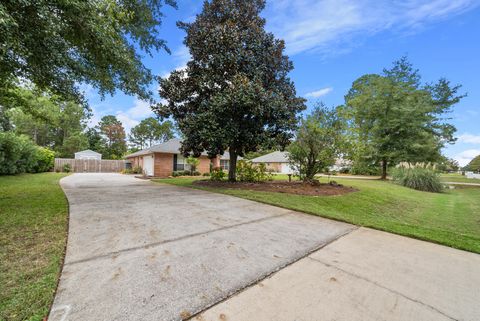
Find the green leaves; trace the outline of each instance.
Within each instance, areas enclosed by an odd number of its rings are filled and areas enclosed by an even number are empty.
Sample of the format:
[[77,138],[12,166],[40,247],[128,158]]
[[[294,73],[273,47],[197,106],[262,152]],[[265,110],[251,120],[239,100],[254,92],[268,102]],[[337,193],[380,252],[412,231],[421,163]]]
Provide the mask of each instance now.
[[76,85],[83,82],[91,85],[99,90],[101,94],[113,94],[115,90],[119,89],[130,95],[136,95],[143,99],[151,99],[151,93],[148,88],[153,78],[150,70],[145,67],[135,49],[135,45],[148,54],[155,50],[168,50],[165,41],[159,38],[159,28],[162,16],[161,9],[164,3],[176,7],[176,2],[172,0],[163,1],[159,0],[137,1],[133,0],[103,0],[95,1],[73,0],[66,1],[60,0],[5,0],[0,5],[0,42],[2,46],[0,53],[0,82],[4,83],[13,79],[26,79],[34,83],[43,90],[48,89],[66,99],[74,99],[79,103],[83,98]]
[[290,164],[299,173],[301,178],[305,180],[313,180],[315,175],[320,172],[325,170],[330,166],[332,166],[345,148],[344,123],[335,109],[328,109],[321,103],[317,105],[312,113],[302,120],[300,127],[297,133],[296,140],[288,147]]
[[173,125],[170,121],[166,121],[162,123],[154,117],[150,117],[143,120],[136,126],[131,129],[131,133],[129,137],[130,142],[137,148],[142,149],[146,148],[158,143],[164,142],[174,137]]
[[[453,135],[456,130],[445,117],[453,105],[459,102],[465,95],[458,95],[459,86],[451,86],[447,80],[442,79],[436,84],[421,85],[419,72],[413,68],[406,58],[402,57],[399,61],[396,61],[390,70],[385,69],[382,75],[365,75],[356,80],[345,98],[345,106],[342,107],[343,115],[348,121],[351,136],[358,144],[363,146],[356,149],[362,153],[352,156],[358,161],[367,158],[376,163],[395,163],[401,161],[419,162],[424,161],[436,161],[440,156],[440,150],[445,144],[455,141]],[[382,175],[386,177],[386,164]]]
[[102,117],[98,125],[101,134],[106,141],[106,145],[103,151],[103,158],[108,159],[121,159],[127,151],[126,140],[126,136],[124,128],[122,124],[115,116],[111,115],[106,116]]
[[[223,0],[206,1],[202,12],[193,23],[178,23],[187,33],[184,43],[189,48],[192,60],[187,63],[186,70],[173,72],[169,78],[160,80],[160,94],[167,102],[154,108],[158,115],[165,118],[172,115],[184,137],[183,144],[183,151],[198,156],[204,149],[212,157],[227,150],[234,156],[256,151],[259,147],[286,146],[297,124],[297,113],[305,109],[304,99],[297,97],[294,85],[287,75],[294,68],[288,57],[283,55],[284,43],[265,31],[265,20],[259,15],[265,5],[264,0],[245,1]],[[231,166],[230,179],[234,179],[235,166]],[[231,157],[231,162],[235,162],[235,157]]]

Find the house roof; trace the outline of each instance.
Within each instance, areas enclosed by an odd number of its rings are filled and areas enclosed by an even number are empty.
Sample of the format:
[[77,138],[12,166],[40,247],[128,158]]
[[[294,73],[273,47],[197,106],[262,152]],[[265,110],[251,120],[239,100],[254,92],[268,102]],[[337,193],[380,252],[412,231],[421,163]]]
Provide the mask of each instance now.
[[[173,138],[163,143],[155,145],[143,150],[127,155],[125,158],[129,158],[146,155],[154,153],[161,153],[180,154],[181,140],[177,138]],[[225,152],[219,159],[225,160],[229,160],[230,156],[228,152]],[[207,156],[207,152],[203,152],[202,155]]]
[[84,153],[88,154],[92,154],[101,155],[100,153],[87,149],[87,150],[80,151],[75,153],[76,154]]
[[287,163],[289,162],[288,157],[288,152],[287,152],[276,151],[271,153],[255,158],[251,160],[253,163]]

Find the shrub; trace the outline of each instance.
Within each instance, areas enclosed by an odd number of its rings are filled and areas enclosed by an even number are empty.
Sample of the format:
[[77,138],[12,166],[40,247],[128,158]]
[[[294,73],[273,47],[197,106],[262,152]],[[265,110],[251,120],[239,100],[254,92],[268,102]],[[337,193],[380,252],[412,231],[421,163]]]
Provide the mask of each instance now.
[[37,153],[37,147],[27,136],[18,136],[10,132],[0,133],[0,175],[11,175],[28,172],[34,172],[37,161],[36,155]]
[[416,164],[405,163],[401,163],[392,171],[392,175],[394,182],[403,186],[422,191],[433,192],[439,193],[443,191],[444,187],[440,180],[439,176],[436,172],[434,167],[429,164],[418,163]]
[[35,165],[32,169],[32,172],[38,173],[41,172],[45,172],[49,171],[53,168],[54,164],[55,152],[47,148],[42,147],[38,147],[35,154]]
[[272,179],[272,173],[268,172],[264,163],[259,163],[261,164],[255,165],[249,161],[241,160],[237,162],[237,179],[242,182],[263,182]]
[[207,173],[203,173],[202,176],[207,177],[211,176],[210,175],[210,173],[206,172]]
[[63,172],[69,173],[71,171],[71,167],[70,164],[67,163],[63,165]]
[[210,174],[210,179],[213,181],[221,181],[225,179],[226,175],[226,174],[221,168],[217,167],[218,168],[213,168]]
[[132,174],[142,174],[143,172],[143,171],[142,167],[138,166],[134,167],[132,169]]

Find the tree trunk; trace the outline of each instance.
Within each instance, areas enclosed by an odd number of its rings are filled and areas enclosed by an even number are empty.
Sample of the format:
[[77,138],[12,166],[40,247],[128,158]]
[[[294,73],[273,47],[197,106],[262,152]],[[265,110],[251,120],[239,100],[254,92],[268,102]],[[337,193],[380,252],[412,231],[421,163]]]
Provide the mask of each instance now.
[[237,154],[231,150],[229,152],[230,155],[229,166],[228,180],[231,182],[235,182],[236,180],[236,168],[237,158]]
[[382,180],[386,180],[387,178],[387,160],[384,158],[382,161],[382,169],[381,178]]

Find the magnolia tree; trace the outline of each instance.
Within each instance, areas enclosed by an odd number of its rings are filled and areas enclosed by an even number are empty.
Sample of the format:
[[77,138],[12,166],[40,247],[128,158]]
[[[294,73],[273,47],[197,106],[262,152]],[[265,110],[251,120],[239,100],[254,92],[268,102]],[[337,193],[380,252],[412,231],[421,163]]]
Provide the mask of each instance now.
[[178,23],[187,33],[184,43],[188,47],[192,57],[185,69],[172,72],[169,77],[160,81],[160,94],[167,102],[156,107],[156,112],[163,117],[173,116],[183,136],[182,150],[185,155],[192,154],[197,157],[205,150],[211,158],[228,150],[230,154],[229,181],[236,181],[236,162],[238,157],[257,150],[261,146],[283,146],[287,145],[297,124],[297,113],[305,109],[304,99],[297,97],[294,85],[287,74],[294,68],[288,57],[283,54],[285,47],[283,40],[274,39],[274,35],[265,31],[265,20],[259,15],[266,5],[264,0],[243,1],[225,0],[214,0],[204,3],[203,10],[193,23]]
[[291,165],[304,181],[313,181],[316,174],[321,172],[332,166],[340,155],[344,145],[344,123],[337,113],[336,109],[328,109],[322,104],[318,104],[310,115],[306,116],[302,121],[295,140],[288,148],[288,156]]

